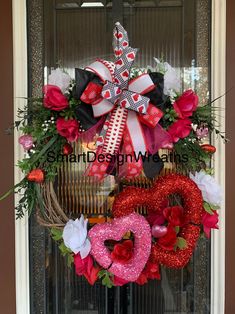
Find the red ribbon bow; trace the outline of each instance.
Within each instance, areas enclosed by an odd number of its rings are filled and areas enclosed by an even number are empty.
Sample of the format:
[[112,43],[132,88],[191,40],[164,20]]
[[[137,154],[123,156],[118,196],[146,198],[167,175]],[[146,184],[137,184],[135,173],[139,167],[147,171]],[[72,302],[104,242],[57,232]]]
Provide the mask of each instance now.
[[[102,60],[97,60],[85,69],[95,73],[104,83],[104,87],[98,86],[94,87],[94,83],[89,83],[81,98],[84,102],[91,103],[95,117],[107,115],[102,131],[97,140],[97,154],[114,155],[120,153],[120,146],[123,141],[121,153],[131,155],[142,153],[143,155],[148,151],[148,147],[141,123],[146,124],[152,128],[156,126],[163,114],[161,111],[149,103],[149,99],[143,95],[150,91],[155,87],[150,77],[147,73],[141,75],[133,80],[129,80],[130,70],[138,50],[130,47],[127,33],[120,23],[116,23],[114,31],[114,39],[113,43],[115,55],[117,59],[115,63]],[[108,160],[101,163],[97,159],[90,167],[88,171],[88,175],[96,176],[100,181],[106,175],[109,164]],[[142,160],[135,161],[131,158],[123,173],[124,177],[131,177],[139,175],[142,170]]]

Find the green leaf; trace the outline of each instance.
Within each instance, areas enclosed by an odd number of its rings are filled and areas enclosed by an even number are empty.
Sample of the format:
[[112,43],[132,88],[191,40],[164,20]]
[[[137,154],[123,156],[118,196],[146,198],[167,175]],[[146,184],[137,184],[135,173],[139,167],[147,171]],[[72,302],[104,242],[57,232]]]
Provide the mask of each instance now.
[[111,278],[114,276],[106,270],[100,270],[98,274],[98,277],[101,278],[102,278],[102,283],[103,285],[109,287],[107,288],[112,288],[114,286],[113,282]]
[[180,230],[180,227],[179,226],[175,226],[175,232],[178,234]]
[[104,270],[100,270],[98,274],[98,277],[101,278],[106,274],[106,270],[102,269]]
[[58,138],[59,137],[55,136],[54,137],[49,140],[49,141],[42,149],[36,156],[36,154],[32,156],[31,161],[31,163],[35,163],[39,160],[41,156],[43,156],[46,152],[54,143]]
[[184,238],[180,237],[177,237],[177,241],[176,245],[179,249],[183,249],[187,248],[187,242]]
[[210,204],[210,207],[214,210],[219,210],[221,207],[218,205]]
[[67,257],[67,265],[70,269],[74,261],[74,258],[72,254],[68,254]]
[[59,246],[59,248],[63,256],[67,255],[68,253],[72,253],[70,249],[66,247],[64,243],[62,242]]
[[205,202],[204,203],[204,207],[205,211],[211,215],[215,214],[214,213],[209,203]]
[[16,190],[16,188],[21,186],[25,182],[25,178],[23,179],[18,183],[10,189],[4,194],[0,197],[0,201],[4,200],[6,198]]
[[52,238],[56,241],[58,241],[62,239],[62,237],[63,231],[59,229],[53,228],[51,230]]

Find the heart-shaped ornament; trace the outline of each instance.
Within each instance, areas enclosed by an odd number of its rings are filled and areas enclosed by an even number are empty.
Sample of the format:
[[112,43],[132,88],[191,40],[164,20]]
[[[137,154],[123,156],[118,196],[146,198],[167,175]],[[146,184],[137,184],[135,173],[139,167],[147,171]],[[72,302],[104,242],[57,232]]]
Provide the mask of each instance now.
[[136,208],[140,206],[146,206],[149,212],[150,213],[160,211],[164,203],[171,194],[176,194],[181,196],[184,209],[184,220],[188,222],[182,227],[178,236],[182,237],[187,241],[187,246],[184,250],[178,248],[174,251],[168,251],[159,246],[157,242],[152,245],[151,256],[152,261],[166,266],[170,268],[182,268],[189,262],[194,250],[198,239],[200,235],[200,228],[203,210],[203,198],[200,190],[194,182],[188,177],[178,174],[171,174],[169,175],[163,176],[156,180],[152,188],[147,189],[131,187],[127,188],[116,197],[112,210],[114,217],[122,217],[135,211]]
[[[126,280],[132,282],[136,281],[141,273],[147,262],[151,251],[151,231],[150,226],[144,217],[136,213],[130,213],[132,214],[120,218],[116,218],[110,223],[104,223],[93,226],[89,232],[89,236],[91,243],[91,253],[97,262],[104,268],[109,270],[113,274],[118,277]],[[105,245],[105,240],[111,240],[120,241],[123,237],[129,231],[133,233],[134,237],[134,246],[133,257],[127,263],[123,264],[119,262],[113,262],[111,258],[111,254],[109,250]]]

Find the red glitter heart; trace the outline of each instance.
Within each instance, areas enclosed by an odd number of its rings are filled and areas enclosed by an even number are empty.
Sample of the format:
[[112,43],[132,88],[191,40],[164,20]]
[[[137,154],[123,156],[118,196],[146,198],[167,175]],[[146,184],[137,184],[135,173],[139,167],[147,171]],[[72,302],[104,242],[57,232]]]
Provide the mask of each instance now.
[[183,203],[185,219],[188,223],[183,226],[180,231],[179,236],[183,237],[187,242],[187,248],[183,249],[176,248],[176,251],[167,251],[160,247],[157,243],[152,245],[151,256],[150,258],[156,263],[162,264],[170,268],[182,268],[189,262],[194,250],[198,239],[200,235],[200,227],[203,210],[203,200],[201,192],[195,183],[188,177],[178,174],[172,174],[160,177],[155,182],[152,188],[146,189],[131,187],[127,188],[116,197],[112,210],[114,217],[120,217],[131,214],[138,206],[146,206],[149,212],[158,212],[166,200],[170,195],[175,194],[180,195]]

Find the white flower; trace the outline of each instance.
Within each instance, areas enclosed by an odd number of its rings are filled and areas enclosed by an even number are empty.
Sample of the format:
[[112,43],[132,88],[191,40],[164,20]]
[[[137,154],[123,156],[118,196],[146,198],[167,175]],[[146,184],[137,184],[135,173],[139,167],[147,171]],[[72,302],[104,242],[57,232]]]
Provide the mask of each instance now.
[[51,74],[49,75],[48,82],[49,85],[53,85],[57,86],[61,89],[64,94],[66,90],[67,90],[69,86],[71,81],[71,77],[67,74],[63,72],[60,68],[55,69],[57,70],[52,70]]
[[165,69],[164,80],[164,94],[167,95],[171,96],[173,91],[177,93],[179,93],[181,84],[180,82],[180,78],[175,69],[172,67],[166,62],[164,62]]
[[156,70],[161,73],[164,74],[164,94],[171,97],[171,98],[175,98],[180,91],[181,86],[180,79],[180,78],[176,71],[169,63],[165,62],[164,63],[159,60],[160,59],[154,58],[155,62],[157,63]]
[[88,238],[87,237],[87,227],[88,219],[84,220],[84,216],[82,214],[80,218],[81,219],[76,219],[75,221],[71,220],[68,221],[65,226],[63,232],[63,236],[64,244],[76,254],[80,251],[81,258],[84,259],[89,253],[91,249],[91,244]]
[[194,175],[190,173],[190,177],[197,185],[201,191],[202,193],[203,199],[207,202],[214,205],[220,205],[222,200],[222,190],[213,177],[207,174],[202,170],[200,172],[196,172],[195,175]]

